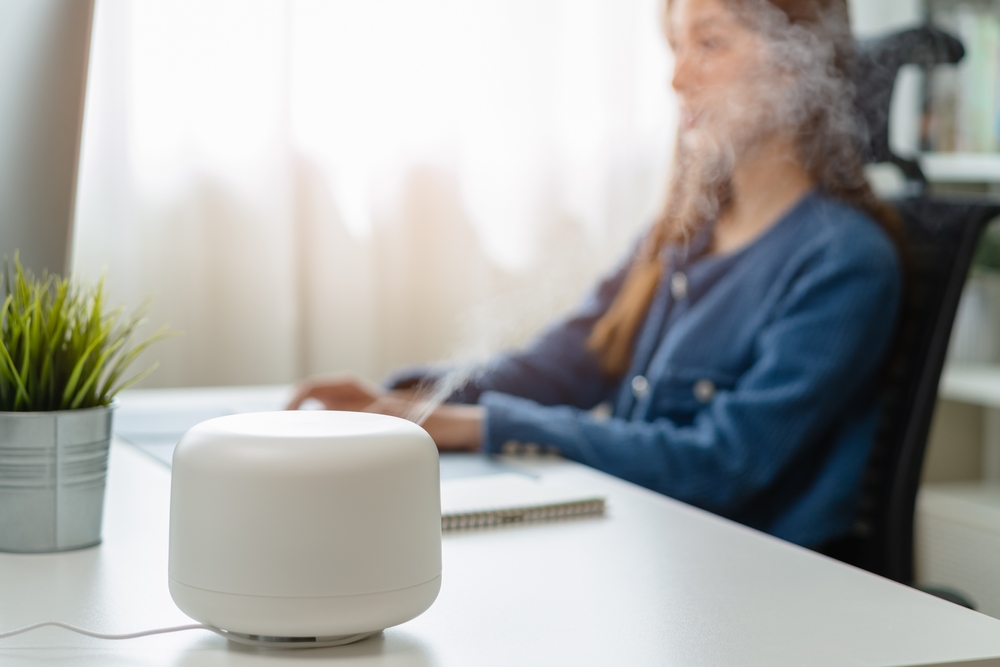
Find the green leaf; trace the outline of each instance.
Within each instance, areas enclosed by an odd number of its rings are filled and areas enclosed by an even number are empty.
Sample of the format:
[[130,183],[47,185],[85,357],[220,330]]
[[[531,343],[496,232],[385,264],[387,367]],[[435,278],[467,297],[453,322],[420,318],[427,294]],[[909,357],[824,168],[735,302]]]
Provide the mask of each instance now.
[[147,339],[121,356],[113,367],[99,393],[99,401],[103,402],[110,401],[119,391],[135,382],[130,381],[126,384],[115,386],[115,382],[124,374],[130,364],[147,348],[158,341],[183,335],[182,332],[168,332],[165,325]]
[[75,390],[78,383],[85,364],[89,357],[101,342],[102,338],[95,338],[88,346],[85,351],[79,358],[74,366],[63,392],[62,397],[62,405],[66,407]]
[[37,279],[24,269],[15,251],[13,262],[4,259],[3,273],[0,278],[4,291],[3,305],[0,309],[0,410],[46,410],[89,407],[108,403],[116,392],[148,375],[156,365],[118,385],[129,366],[151,344],[174,335],[163,328],[136,345],[129,344],[144,324],[148,300],[129,316],[123,307],[106,309],[105,276],[93,286],[46,273]]
[[159,362],[157,361],[147,369],[134,376],[117,387],[113,391],[111,394],[112,396],[125,389],[147,376],[159,367]]
[[86,396],[89,389],[96,384],[97,379],[109,358],[114,355],[121,346],[125,343],[125,339],[119,339],[106,349],[97,360],[95,367],[79,390],[77,392],[70,406],[71,410],[79,407]]
[[30,402],[30,398],[17,371],[15,364],[7,349],[6,345],[0,344],[0,355],[4,364],[6,364],[11,379],[17,388],[17,392],[15,400],[15,410],[18,403],[18,399],[22,399],[27,402]]

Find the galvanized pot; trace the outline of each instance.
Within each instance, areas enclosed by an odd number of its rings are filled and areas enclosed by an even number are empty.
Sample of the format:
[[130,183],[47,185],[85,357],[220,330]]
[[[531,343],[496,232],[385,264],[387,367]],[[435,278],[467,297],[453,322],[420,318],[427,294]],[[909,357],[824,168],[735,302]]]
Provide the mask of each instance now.
[[0,551],[27,553],[53,552],[84,548],[100,543],[103,503],[112,421],[113,406],[46,412],[0,412]]

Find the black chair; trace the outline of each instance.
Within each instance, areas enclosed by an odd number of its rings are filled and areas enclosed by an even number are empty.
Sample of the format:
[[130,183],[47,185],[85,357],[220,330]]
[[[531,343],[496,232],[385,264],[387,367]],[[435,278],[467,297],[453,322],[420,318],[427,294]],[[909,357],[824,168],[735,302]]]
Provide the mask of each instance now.
[[961,44],[952,37],[928,26],[860,43],[856,85],[859,112],[869,131],[863,148],[869,163],[890,162],[900,167],[914,195],[893,201],[902,219],[908,243],[906,295],[900,326],[881,392],[882,414],[865,477],[858,518],[850,537],[820,550],[827,554],[910,586],[914,581],[913,550],[915,501],[920,481],[925,450],[939,382],[958,303],[978,240],[987,223],[1000,214],[1000,202],[970,199],[948,199],[926,195],[926,182],[918,164],[894,155],[888,146],[889,105],[896,76],[902,64],[916,64],[928,70],[936,65],[957,62],[965,55]]

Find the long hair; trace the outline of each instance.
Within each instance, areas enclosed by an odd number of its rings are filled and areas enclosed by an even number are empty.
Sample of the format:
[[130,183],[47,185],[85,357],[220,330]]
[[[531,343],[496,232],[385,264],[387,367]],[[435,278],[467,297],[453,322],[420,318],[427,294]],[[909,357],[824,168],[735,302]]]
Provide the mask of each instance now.
[[[856,59],[846,0],[724,0],[740,21],[766,38],[772,59],[794,75],[796,81],[783,113],[796,130],[797,157],[819,192],[842,201],[870,216],[902,250],[902,226],[894,210],[875,196],[867,182],[858,138],[862,135],[854,105],[853,69]],[[693,231],[715,219],[727,207],[732,188],[728,182],[708,182],[711,193],[693,193],[687,180],[694,167],[691,156],[677,149],[665,207],[639,247],[620,290],[609,307],[594,326],[587,343],[607,377],[619,378],[628,370],[632,357],[634,340],[653,299],[663,271],[662,251],[667,245],[686,243]],[[665,1],[669,13],[670,0]]]

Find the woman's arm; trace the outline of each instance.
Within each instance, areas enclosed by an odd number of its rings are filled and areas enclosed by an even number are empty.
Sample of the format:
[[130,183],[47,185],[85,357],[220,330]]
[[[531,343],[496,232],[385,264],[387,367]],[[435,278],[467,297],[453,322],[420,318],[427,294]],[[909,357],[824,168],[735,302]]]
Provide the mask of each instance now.
[[[500,354],[485,365],[472,371],[467,382],[448,398],[448,402],[474,404],[487,391],[499,392],[528,399],[543,405],[569,405],[584,409],[592,408],[606,398],[616,384],[607,379],[601,371],[593,354],[586,349],[586,342],[596,321],[606,310],[621,286],[628,268],[627,260],[596,287],[569,317],[551,327],[522,351]],[[425,366],[405,368],[393,374],[384,385],[390,389],[413,389],[421,382],[434,382],[446,376],[453,369]]]
[[[586,349],[586,343],[595,322],[604,312],[622,285],[631,256],[610,275],[600,282],[571,316],[551,327],[523,351],[501,354],[480,368],[472,369],[467,380],[446,399],[448,403],[475,404],[484,392],[493,391],[526,398],[542,405],[571,405],[588,410],[602,401],[614,386],[602,373],[593,354]],[[307,400],[318,400],[326,409],[365,410],[408,416],[420,411],[416,403],[424,392],[419,390],[422,384],[433,384],[457,369],[442,366],[413,366],[396,371],[383,384],[385,390],[350,373],[306,379],[297,386],[295,395],[288,407],[294,410]]]
[[666,419],[652,421],[596,420],[587,413],[571,407],[546,407],[532,401],[496,392],[484,393],[480,402],[483,407],[482,449],[494,453],[511,440],[554,448],[567,457],[677,498],[724,513],[770,483],[805,444],[819,442],[851,403],[873,388],[895,326],[901,288],[897,268],[868,264],[821,267],[798,281],[782,301],[773,319],[759,334],[756,360],[731,391],[719,391],[691,425],[679,426]]

